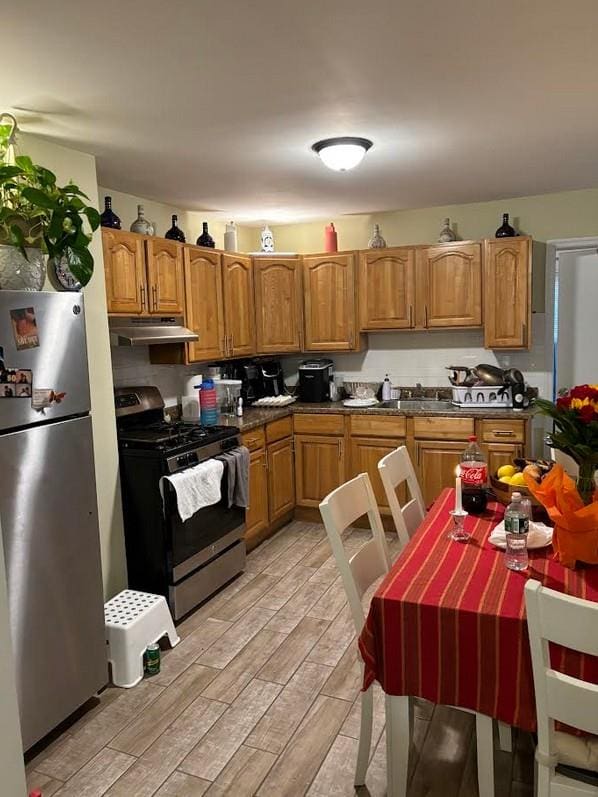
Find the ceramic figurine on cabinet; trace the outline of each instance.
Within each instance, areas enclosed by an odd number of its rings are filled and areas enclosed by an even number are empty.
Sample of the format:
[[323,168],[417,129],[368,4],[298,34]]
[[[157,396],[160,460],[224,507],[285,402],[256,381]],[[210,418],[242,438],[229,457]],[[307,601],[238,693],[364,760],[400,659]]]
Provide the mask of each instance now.
[[230,221],[232,222],[226,224],[224,236],[224,249],[233,252],[237,252],[238,250],[237,231],[236,226],[234,221]]
[[368,248],[386,248],[387,245],[385,239],[381,236],[379,226],[378,224],[374,224],[374,232],[372,237],[368,243]]
[[443,243],[448,242],[452,242],[456,241],[456,235],[452,229],[450,225],[450,218],[445,218],[438,238],[439,242]]
[[144,206],[140,204],[137,207],[138,215],[135,221],[130,225],[130,231],[145,235],[153,235],[153,227],[151,223],[145,219]]
[[265,225],[261,232],[261,252],[274,252],[274,241],[273,234],[268,225]]

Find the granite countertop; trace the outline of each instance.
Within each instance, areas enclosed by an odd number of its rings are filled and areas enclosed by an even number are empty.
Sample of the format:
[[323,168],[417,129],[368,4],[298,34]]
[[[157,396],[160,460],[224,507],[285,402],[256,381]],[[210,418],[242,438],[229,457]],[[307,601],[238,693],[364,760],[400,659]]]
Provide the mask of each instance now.
[[236,426],[243,432],[256,428],[274,420],[296,413],[319,414],[347,414],[405,416],[412,417],[440,416],[445,417],[449,416],[497,419],[529,419],[533,414],[532,410],[515,411],[509,408],[485,409],[463,409],[456,407],[438,409],[434,408],[434,402],[429,402],[430,406],[420,410],[416,409],[403,410],[394,408],[354,408],[346,407],[340,402],[307,403],[297,402],[285,407],[273,408],[246,408],[242,417],[225,416],[219,419],[219,423],[226,426]]

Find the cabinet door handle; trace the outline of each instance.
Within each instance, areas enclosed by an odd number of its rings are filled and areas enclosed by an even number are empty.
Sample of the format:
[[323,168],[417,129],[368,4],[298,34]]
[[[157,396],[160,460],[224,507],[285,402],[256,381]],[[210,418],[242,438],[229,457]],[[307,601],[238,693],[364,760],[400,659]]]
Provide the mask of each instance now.
[[140,291],[141,307],[142,313],[145,308],[145,303],[146,305],[145,298],[145,286],[142,284],[140,287]]
[[410,328],[413,327],[413,307],[411,304],[409,307],[409,326]]
[[492,434],[497,437],[512,437],[516,434],[511,430],[492,430]]
[[342,459],[343,443],[343,441],[339,439],[337,442],[338,450],[338,456],[339,460]]
[[428,309],[426,304],[424,307],[424,325],[427,329],[428,325]]
[[416,444],[416,463],[418,467],[420,464],[420,448],[419,444]]
[[264,461],[263,465],[266,470],[269,470],[269,464],[268,453],[266,449],[264,456]]
[[523,344],[527,344],[527,325],[526,323],[522,323],[522,342]]
[[234,354],[234,333],[231,333],[230,338],[230,356],[232,357]]
[[157,310],[157,291],[156,286],[152,286],[153,310]]

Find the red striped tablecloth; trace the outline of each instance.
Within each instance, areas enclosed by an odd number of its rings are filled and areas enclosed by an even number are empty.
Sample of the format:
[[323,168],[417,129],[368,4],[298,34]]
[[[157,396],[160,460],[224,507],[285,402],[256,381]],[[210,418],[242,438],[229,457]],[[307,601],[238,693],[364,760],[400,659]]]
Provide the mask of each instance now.
[[[502,553],[487,542],[487,536],[505,512],[501,504],[491,503],[482,517],[469,516],[465,522],[473,537],[467,545],[447,539],[455,491],[446,488],[441,494],[373,597],[367,619],[359,640],[359,646],[365,665],[364,689],[377,679],[387,694],[418,696],[439,704],[458,706],[478,711],[511,725],[532,731],[536,729],[534,691],[524,601],[524,586],[527,578],[537,579],[550,588],[585,599],[598,601],[598,567],[570,571],[554,561],[551,547],[531,552],[528,572],[515,573],[505,567]],[[554,647],[551,660],[556,669],[598,684],[598,658]]]

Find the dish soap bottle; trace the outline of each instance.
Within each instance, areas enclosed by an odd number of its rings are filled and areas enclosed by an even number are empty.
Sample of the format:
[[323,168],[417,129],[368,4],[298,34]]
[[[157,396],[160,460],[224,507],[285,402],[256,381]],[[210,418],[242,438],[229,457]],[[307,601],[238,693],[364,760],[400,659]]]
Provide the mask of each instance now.
[[392,387],[390,379],[388,374],[386,374],[382,387],[382,400],[385,401],[391,400],[392,394]]

